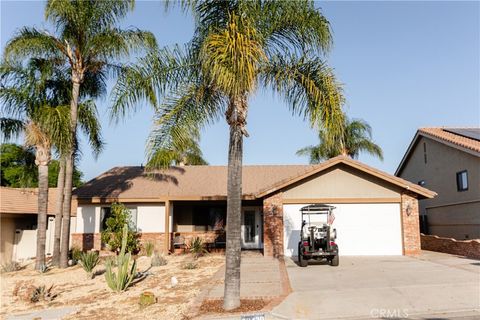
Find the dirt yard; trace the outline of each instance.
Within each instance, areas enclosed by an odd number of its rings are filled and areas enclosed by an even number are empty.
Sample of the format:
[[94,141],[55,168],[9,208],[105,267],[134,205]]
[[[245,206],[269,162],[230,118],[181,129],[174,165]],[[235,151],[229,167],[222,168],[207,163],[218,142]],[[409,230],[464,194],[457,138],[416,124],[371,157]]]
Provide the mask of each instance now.
[[[64,270],[54,268],[43,274],[34,271],[32,262],[21,271],[1,274],[1,318],[11,314],[26,313],[45,308],[58,308],[68,306],[78,307],[78,311],[66,317],[66,319],[185,319],[191,311],[194,298],[198,296],[202,287],[221,266],[224,262],[224,254],[210,254],[196,260],[197,269],[184,269],[185,264],[194,260],[190,255],[168,256],[168,264],[164,266],[154,267],[148,270],[150,274],[143,280],[135,284],[123,293],[115,293],[110,290],[105,281],[103,262],[95,268],[97,274],[94,279],[88,279],[84,270],[78,265]],[[25,301],[15,291],[30,284],[50,286],[54,285],[52,292],[59,295],[52,301],[32,303]],[[141,308],[139,304],[139,295],[145,291],[151,291],[157,298],[157,303]],[[146,271],[150,266],[150,257],[140,257],[137,261],[138,265],[137,272]],[[171,279],[174,275],[178,279],[178,284],[172,287]]]

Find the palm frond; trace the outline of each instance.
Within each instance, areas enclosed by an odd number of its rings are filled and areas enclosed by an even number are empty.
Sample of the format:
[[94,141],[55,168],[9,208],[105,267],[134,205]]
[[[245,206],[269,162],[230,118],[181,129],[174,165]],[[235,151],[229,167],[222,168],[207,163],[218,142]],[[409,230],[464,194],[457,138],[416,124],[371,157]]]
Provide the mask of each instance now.
[[100,154],[103,149],[105,144],[102,138],[101,129],[101,125],[96,105],[93,100],[88,100],[80,103],[78,110],[79,115],[78,118],[81,129],[88,138],[89,143],[93,151],[94,156],[96,157]]
[[7,42],[4,52],[4,56],[6,60],[19,60],[30,57],[58,58],[61,54],[61,52],[65,52],[64,44],[53,36],[45,32],[43,32],[34,28],[24,27],[14,35],[14,37]]
[[192,52],[188,45],[182,47],[176,46],[170,48],[166,47],[151,53],[142,58],[135,64],[124,67],[121,71],[112,92],[112,100],[111,117],[116,119],[124,117],[130,111],[134,111],[136,107],[143,102],[150,104],[154,109],[158,108],[160,102],[159,98],[175,91],[177,87],[181,87],[183,83],[187,83],[196,77],[199,74],[194,70],[199,66],[199,62],[192,56]]
[[229,18],[229,22],[226,28],[221,30],[210,33],[205,40],[201,54],[203,73],[208,75],[219,89],[229,96],[238,96],[253,91],[256,86],[257,74],[259,65],[266,57],[256,30],[244,18],[232,13]]
[[311,126],[317,125],[321,125],[332,130],[341,130],[343,121],[343,114],[342,107],[344,103],[344,97],[342,91],[342,87],[336,79],[331,68],[330,68],[321,60],[304,56],[300,57],[290,56],[287,58],[280,56],[275,56],[264,65],[261,71],[261,76],[264,86],[272,88],[286,99],[293,113],[302,116],[310,121]]
[[[170,150],[191,145],[192,141],[195,137],[199,137],[199,131],[206,125],[216,121],[225,110],[225,102],[221,95],[212,88],[201,84],[180,88],[176,96],[170,97],[164,101],[158,111],[155,122],[147,143],[147,157],[149,164],[158,150]],[[152,168],[156,164],[152,162]]]
[[20,133],[24,131],[25,125],[23,121],[16,119],[0,117],[0,129],[2,133],[3,139],[8,140],[10,140],[16,138],[20,135]]

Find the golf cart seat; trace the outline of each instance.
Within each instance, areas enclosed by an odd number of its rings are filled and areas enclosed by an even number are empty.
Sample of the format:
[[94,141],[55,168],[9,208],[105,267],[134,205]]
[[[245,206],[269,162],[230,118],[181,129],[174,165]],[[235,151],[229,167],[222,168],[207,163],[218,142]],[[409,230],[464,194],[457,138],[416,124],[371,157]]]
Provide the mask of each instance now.
[[311,230],[313,229],[316,238],[317,237],[324,237],[326,234],[326,225],[322,223],[318,222],[320,223],[315,223],[308,224],[307,222],[304,226],[302,231],[305,238],[309,237]]

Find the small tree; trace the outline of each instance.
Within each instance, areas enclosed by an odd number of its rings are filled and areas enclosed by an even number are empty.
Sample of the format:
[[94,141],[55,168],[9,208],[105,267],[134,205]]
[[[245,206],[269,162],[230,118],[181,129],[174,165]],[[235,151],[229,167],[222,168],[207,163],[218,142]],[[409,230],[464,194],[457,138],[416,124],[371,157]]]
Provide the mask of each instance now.
[[108,248],[110,250],[118,253],[122,245],[123,228],[124,224],[128,226],[126,249],[127,252],[135,253],[139,251],[139,246],[138,235],[133,225],[131,218],[130,210],[120,203],[114,203],[111,207],[111,215],[105,220],[106,228],[101,234],[102,243],[104,243]]

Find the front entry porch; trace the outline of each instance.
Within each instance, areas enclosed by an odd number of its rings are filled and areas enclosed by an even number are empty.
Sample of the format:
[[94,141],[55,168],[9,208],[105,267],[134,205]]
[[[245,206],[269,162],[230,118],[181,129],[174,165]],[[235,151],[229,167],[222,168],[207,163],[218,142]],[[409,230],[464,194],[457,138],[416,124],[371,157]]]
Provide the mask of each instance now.
[[[225,250],[226,240],[226,201],[173,201],[169,203],[170,209],[170,217],[169,230],[170,240],[168,246],[169,251],[181,251],[188,247],[193,239],[197,237],[201,238],[204,242],[208,250],[213,251]],[[242,249],[250,249],[263,250],[263,217],[262,202],[256,201],[242,201],[242,207],[241,230],[241,245]]]

